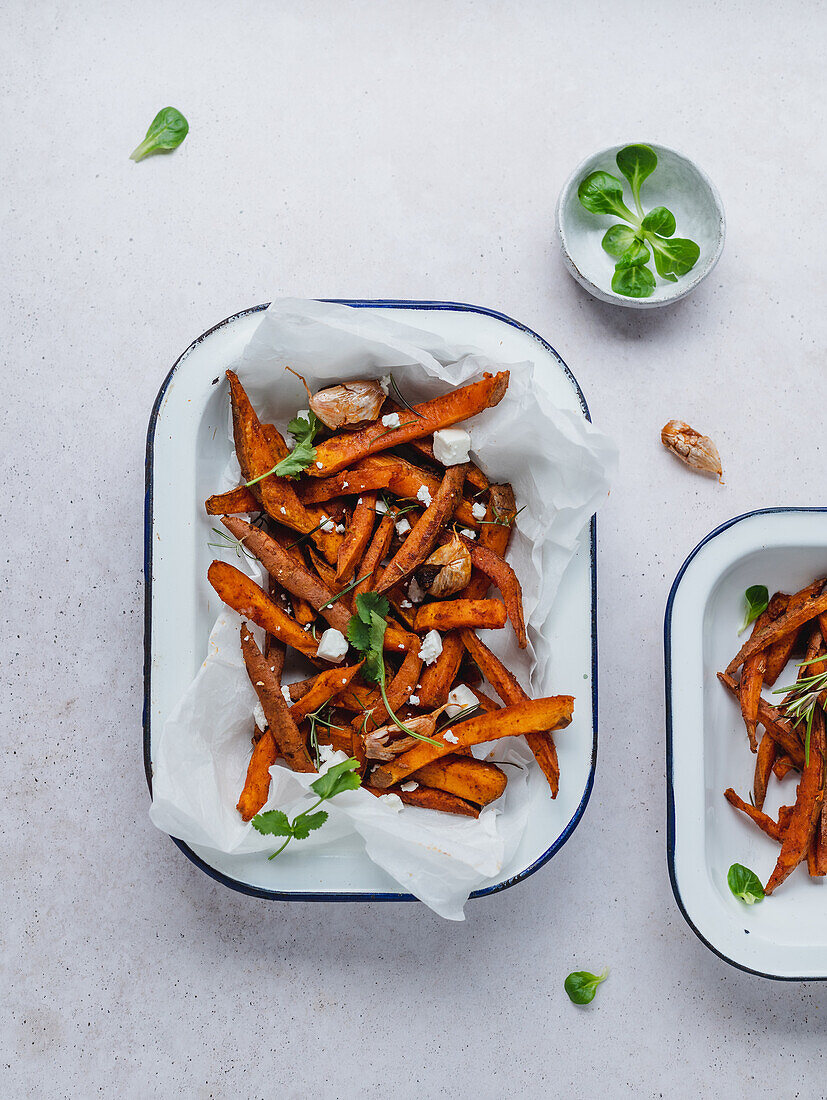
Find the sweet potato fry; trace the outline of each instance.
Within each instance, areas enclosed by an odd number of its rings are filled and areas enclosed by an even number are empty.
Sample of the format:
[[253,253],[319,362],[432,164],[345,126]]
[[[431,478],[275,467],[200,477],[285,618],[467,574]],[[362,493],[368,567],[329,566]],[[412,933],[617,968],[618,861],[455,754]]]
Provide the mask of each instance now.
[[[464,644],[468,652],[482,672],[488,682],[508,707],[528,698],[526,693],[513,675],[480,639],[472,630],[463,630],[462,635]],[[550,731],[526,734],[526,740],[548,782],[552,798],[556,798],[559,790],[559,763],[553,737]]]
[[824,759],[825,749],[824,722],[813,721],[808,762],[805,766],[798,788],[795,804],[788,828],[785,834],[776,866],[765,887],[765,893],[770,894],[783,882],[807,854],[819,818],[823,796]]
[[281,755],[294,771],[311,772],[316,770],[308,754],[304,739],[291,715],[281,691],[280,676],[273,672],[271,664],[259,649],[246,623],[241,626],[241,646],[247,672],[261,705],[271,733]]
[[448,694],[455,681],[464,650],[464,646],[460,632],[452,630],[442,637],[442,651],[434,662],[426,668],[421,677],[420,687],[416,691],[420,707],[427,709],[439,707],[447,701]]
[[763,809],[769,780],[777,754],[777,744],[771,736],[764,734],[758,747],[755,768],[753,790],[754,803],[757,809]]
[[413,774],[412,779],[425,785],[457,795],[477,805],[484,806],[498,798],[504,791],[507,780],[503,771],[494,763],[478,760],[472,756],[460,756],[453,753],[426,765]]
[[[469,718],[433,736],[439,745],[423,742],[374,772],[370,780],[373,785],[384,788],[400,781],[430,762],[448,754],[476,744],[506,736],[514,736],[562,728],[570,724],[574,701],[571,696],[558,696],[525,701],[492,713]],[[456,743],[445,739],[447,733],[456,738]]]
[[[803,748],[796,732],[789,721],[778,708],[774,707],[761,697],[758,706],[758,722],[764,726],[765,730],[777,743],[783,752],[787,754],[796,766],[802,767],[804,760]],[[718,677],[722,684],[738,699],[739,693],[738,686],[732,677],[725,673],[718,672]]]
[[516,517],[517,511],[514,493],[511,485],[507,483],[491,484],[489,492],[489,507],[485,518],[487,522],[483,524],[480,539],[481,544],[497,553],[500,557],[504,557]]
[[376,797],[392,793],[398,795],[403,803],[424,808],[475,818],[479,817],[480,810],[456,795],[440,790],[436,790],[421,786],[412,791],[403,791],[399,789],[390,791],[367,785],[362,786]]
[[431,434],[436,430],[451,426],[499,403],[506,391],[510,372],[504,371],[493,376],[486,373],[481,380],[456,389],[438,398],[415,406],[415,410],[399,428],[389,430],[379,421],[359,431],[336,435],[316,447],[316,462],[307,470],[313,477],[327,477],[367,456]]
[[208,515],[227,515],[243,513],[256,513],[262,511],[262,506],[246,486],[242,485],[234,489],[221,494],[211,495],[204,504]]
[[297,725],[301,723],[306,717],[327,702],[335,701],[338,697],[346,691],[351,682],[358,673],[361,666],[361,662],[355,665],[341,668],[333,668],[323,672],[313,680],[312,687],[289,707],[290,713]]
[[222,517],[222,523],[238,540],[243,540],[245,548],[257,558],[286,591],[305,600],[326,619],[329,624],[344,633],[350,620],[350,612],[340,601],[330,604],[336,593],[326,587],[311,570],[295,559],[277,540],[238,517]]
[[349,526],[339,549],[336,574],[337,581],[347,583],[353,578],[356,565],[362,560],[372,534],[374,525],[377,495],[374,490],[361,496],[354,509]]
[[522,588],[514,570],[495,552],[487,547],[481,546],[461,535],[461,540],[470,552],[473,566],[488,577],[496,586],[502,595],[508,617],[515,631],[520,648],[527,648],[527,639],[522,599]]
[[479,703],[481,710],[486,713],[490,713],[502,709],[501,705],[487,695],[476,688],[469,684],[465,684],[476,697]]
[[[781,638],[767,649],[767,667],[764,677],[765,686],[773,686],[789,661],[798,638],[798,629]],[[822,582],[817,581],[791,596],[783,593],[775,593],[768,606],[768,612],[773,622],[786,612],[801,606],[810,597],[819,594]]]
[[250,821],[261,810],[268,798],[271,779],[269,769],[278,760],[278,747],[268,727],[254,744],[246,775],[245,784],[237,804],[237,808],[244,822]]
[[[827,594],[805,596],[801,593],[797,593],[790,600],[786,611],[762,630],[751,636],[725,670],[730,676],[752,655],[773,645],[782,638],[789,639],[791,635],[790,653],[798,632],[801,627],[827,610]],[[819,593],[826,583],[821,579],[802,592],[810,592],[816,585]]]
[[357,569],[357,575],[362,578],[353,591],[354,598],[358,595],[375,589],[380,563],[387,553],[391,543],[394,531],[395,512],[389,512],[383,515],[375,530],[364,557]]
[[255,582],[235,567],[225,562],[216,560],[209,566],[208,579],[222,600],[244,617],[248,618],[286,644],[304,653],[310,657],[315,657],[318,644],[298,623],[283,612]]
[[463,599],[431,602],[420,607],[416,617],[415,628],[419,634],[435,629],[441,632],[473,628],[498,629],[504,627],[506,622],[506,606],[498,599],[469,600]]
[[745,814],[767,835],[781,844],[784,838],[784,831],[776,821],[759,809],[741,799],[731,787],[724,792],[726,799],[732,806]]
[[410,576],[425,559],[434,547],[442,528],[452,517],[459,501],[466,472],[466,464],[448,468],[432,502],[416,522],[399,550],[380,576],[375,591],[382,592]]
[[783,780],[790,771],[796,769],[796,766],[788,756],[784,755],[777,755],[772,767],[773,774],[779,781]]
[[[742,713],[751,750],[757,752],[756,724],[758,708],[764,676],[766,672],[767,658],[766,651],[761,651],[748,659],[744,664],[739,687],[739,695]],[[756,634],[772,621],[768,608],[755,620],[751,634]]]

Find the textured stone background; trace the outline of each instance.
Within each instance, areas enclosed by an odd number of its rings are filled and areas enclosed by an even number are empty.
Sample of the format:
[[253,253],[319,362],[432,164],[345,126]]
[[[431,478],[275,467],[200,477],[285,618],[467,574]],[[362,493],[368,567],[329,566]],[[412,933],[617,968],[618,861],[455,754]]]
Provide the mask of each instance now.
[[[760,505],[824,504],[825,251],[818,230],[826,168],[823,99],[824,7],[803,3],[556,3],[330,2],[10,3],[0,41],[2,358],[2,552],[0,556],[0,868],[0,1090],[5,1097],[316,1097],[693,1096],[816,1096],[824,1090],[824,987],[770,983],[728,968],[695,939],[675,907],[666,872],[661,618],[670,582],[687,552],[720,520]],[[597,422],[621,442],[621,476],[600,521],[601,743],[596,787],[586,817],[559,856],[524,885],[470,906],[465,925],[445,924],[416,905],[274,905],[233,894],[198,872],[149,823],[141,757],[143,460],[146,423],[155,393],[175,356],[200,332],[237,309],[280,295],[446,298],[497,308],[525,322],[554,343],[580,379]],[[717,182],[727,208],[729,237],[721,265],[694,295],[672,308],[641,315],[592,301],[565,273],[553,239],[553,203],[570,168],[593,149],[622,140],[657,140],[692,154]],[[675,415],[710,433],[724,457],[725,486],[692,476],[660,450],[659,427]],[[188,114],[192,133],[177,154],[135,165],[126,158],[157,109],[170,102]],[[591,1009],[570,1006],[561,984],[570,968],[613,968]]]

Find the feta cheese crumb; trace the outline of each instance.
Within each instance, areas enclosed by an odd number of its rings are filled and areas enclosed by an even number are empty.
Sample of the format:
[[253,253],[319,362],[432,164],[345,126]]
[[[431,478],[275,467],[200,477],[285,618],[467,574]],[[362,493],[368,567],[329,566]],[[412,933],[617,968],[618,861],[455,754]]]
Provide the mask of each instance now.
[[415,781],[410,781],[400,785],[400,789],[406,793],[415,791],[420,785]]
[[434,457],[444,466],[451,466],[463,463],[468,461],[471,442],[470,434],[463,429],[450,428],[434,431],[433,442]]
[[421,501],[427,507],[431,505],[432,501],[431,493],[426,485],[421,485],[417,493],[417,499]]
[[458,744],[458,737],[454,734],[452,730],[448,729],[443,732],[443,740],[449,743],[454,744]]
[[388,428],[398,428],[400,425],[400,421],[399,414],[395,412],[382,416],[381,421],[384,426]]
[[256,686],[264,686],[264,682],[262,681],[257,681],[256,684]]
[[486,514],[486,506],[479,502],[475,502],[472,506],[472,514],[475,519],[480,520],[484,519]]
[[463,684],[461,684],[449,691],[447,703],[445,712],[451,720],[464,710],[478,706],[478,700],[470,688]]
[[323,463],[317,460],[315,464],[318,469],[322,469],[323,467]]
[[360,496],[357,501],[357,505],[361,505],[363,502],[363,498]]
[[325,515],[323,514],[320,528],[323,532],[330,533],[334,532],[336,528],[334,521]]
[[412,694],[409,698],[409,704],[412,706],[420,706],[420,701],[419,696]]
[[391,376],[390,374],[382,376],[380,380],[380,387],[383,393],[388,396],[391,383]]
[[336,525],[336,532],[342,535],[345,531],[345,525],[340,523]]
[[280,506],[280,510],[281,514],[286,515],[286,509],[284,506]]
[[404,609],[409,609],[413,607],[413,605],[411,601],[407,599],[401,599],[400,606]]
[[388,509],[387,506],[383,500],[377,500],[375,508],[375,512],[380,515],[387,513]]
[[442,651],[443,646],[440,634],[435,629],[431,629],[425,636],[420,647],[419,656],[426,665],[430,665],[435,661]]
[[377,802],[383,803],[386,806],[395,812],[400,812],[403,807],[402,801],[396,793],[389,793],[378,797]]
[[261,702],[257,701],[253,714],[256,726],[259,730],[264,731],[268,725]]
[[400,537],[404,536],[411,530],[411,526],[407,518],[402,517],[395,525],[397,533]]
[[348,643],[341,631],[332,627],[325,630],[321,637],[317,651],[317,656],[332,663],[340,663],[348,651]]
[[418,583],[415,578],[412,578],[409,584],[408,591],[409,598],[415,604],[421,604],[425,597],[425,592]]
[[476,534],[474,530],[469,528],[461,528],[460,533],[467,538],[473,540],[476,538]]
[[342,484],[342,487],[343,489],[348,487],[349,485],[348,481],[345,480]]
[[289,687],[288,685],[281,685],[281,691],[284,699],[288,706],[292,706],[292,700]]
[[312,624],[310,623],[306,623],[303,628],[305,631],[309,631]]

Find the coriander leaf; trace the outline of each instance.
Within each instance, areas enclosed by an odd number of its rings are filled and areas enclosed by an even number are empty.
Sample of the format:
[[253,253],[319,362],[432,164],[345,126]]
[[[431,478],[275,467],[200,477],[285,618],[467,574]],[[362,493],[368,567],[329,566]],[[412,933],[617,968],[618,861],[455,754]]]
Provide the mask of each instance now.
[[600,975],[595,975],[587,971],[573,972],[566,977],[564,984],[565,991],[573,1003],[582,1005],[590,1003],[594,998],[598,985],[605,981],[608,976],[608,968]]
[[292,834],[295,839],[306,839],[310,832],[321,827],[327,819],[328,815],[326,811],[318,811],[314,813],[302,813],[295,818],[292,827]]
[[730,868],[727,875],[727,882],[733,895],[749,906],[762,900],[765,894],[762,884],[754,872],[741,864],[735,863]]
[[360,765],[358,760],[352,757],[332,766],[316,780],[311,785],[312,790],[323,800],[330,799],[342,791],[359,788],[361,784],[361,778],[359,774]]
[[661,206],[654,208],[643,217],[641,227],[645,230],[666,237],[671,237],[676,229],[676,223],[674,215],[665,207]]
[[365,623],[355,614],[350,620],[346,631],[348,640],[354,648],[363,653],[367,652],[370,647],[370,629],[369,625]]
[[659,274],[663,275],[669,273],[679,276],[685,275],[693,268],[700,255],[700,248],[693,240],[677,238],[664,239],[648,232],[647,237],[654,251],[656,266]]
[[608,229],[602,240],[602,248],[611,255],[620,258],[638,239],[634,229],[626,225],[616,224]]
[[649,249],[645,243],[637,239],[635,239],[628,249],[623,254],[619,259],[616,266],[616,270],[635,266],[647,263],[650,258],[650,254]]
[[642,183],[656,169],[658,162],[657,154],[647,145],[641,144],[635,144],[624,147],[616,155],[616,162],[619,169],[629,182],[638,212],[642,217],[643,213],[640,202],[640,191]]
[[272,810],[257,814],[252,819],[251,823],[256,830],[265,835],[285,836],[289,837],[293,836],[293,829],[285,813],[280,810]]
[[578,197],[582,205],[589,211],[596,214],[615,214],[636,225],[638,221],[623,201],[623,186],[620,180],[605,171],[592,172],[582,180],[578,188]]
[[749,587],[745,592],[746,611],[743,623],[739,630],[739,634],[744,632],[749,625],[753,622],[767,609],[769,601],[768,587],[761,585],[755,585]]
[[271,469],[244,484],[249,487],[271,475],[296,478],[316,459],[316,451],[312,444],[319,427],[319,422],[314,413],[310,412],[307,417],[293,418],[288,425],[288,429],[295,438],[296,442],[291,452]]
[[297,443],[311,443],[319,429],[319,421],[314,412],[309,412],[307,417],[298,417],[289,421],[288,426],[288,430],[294,437]]
[[180,145],[187,135],[189,127],[186,118],[176,109],[172,107],[168,107],[161,109],[148,128],[145,138],[136,148],[130,156],[136,163],[152,153],[172,151]]
[[655,279],[648,267],[640,264],[629,267],[622,267],[617,264],[611,285],[613,291],[626,296],[636,298],[645,298],[651,296],[655,289]]
[[366,624],[371,624],[371,614],[375,612],[378,615],[383,618],[387,617],[389,610],[389,602],[385,597],[373,592],[367,592],[356,597],[356,603],[357,613],[361,621]]

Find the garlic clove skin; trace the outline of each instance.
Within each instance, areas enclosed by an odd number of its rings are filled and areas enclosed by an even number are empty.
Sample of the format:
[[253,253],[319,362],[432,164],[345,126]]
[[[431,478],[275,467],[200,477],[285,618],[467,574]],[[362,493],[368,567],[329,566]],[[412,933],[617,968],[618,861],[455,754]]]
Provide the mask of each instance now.
[[470,552],[462,541],[454,534],[451,541],[437,549],[416,572],[415,577],[420,586],[426,589],[429,595],[436,598],[442,598],[455,594],[466,586],[471,577],[472,565]]
[[357,381],[341,384],[319,391],[310,398],[309,403],[310,408],[324,425],[333,431],[343,428],[355,429],[376,420],[386,398],[379,382],[374,380]]
[[716,475],[720,480],[722,476],[722,466],[719,452],[710,438],[702,435],[684,422],[671,419],[663,428],[661,434],[662,443],[685,464],[696,470]]

